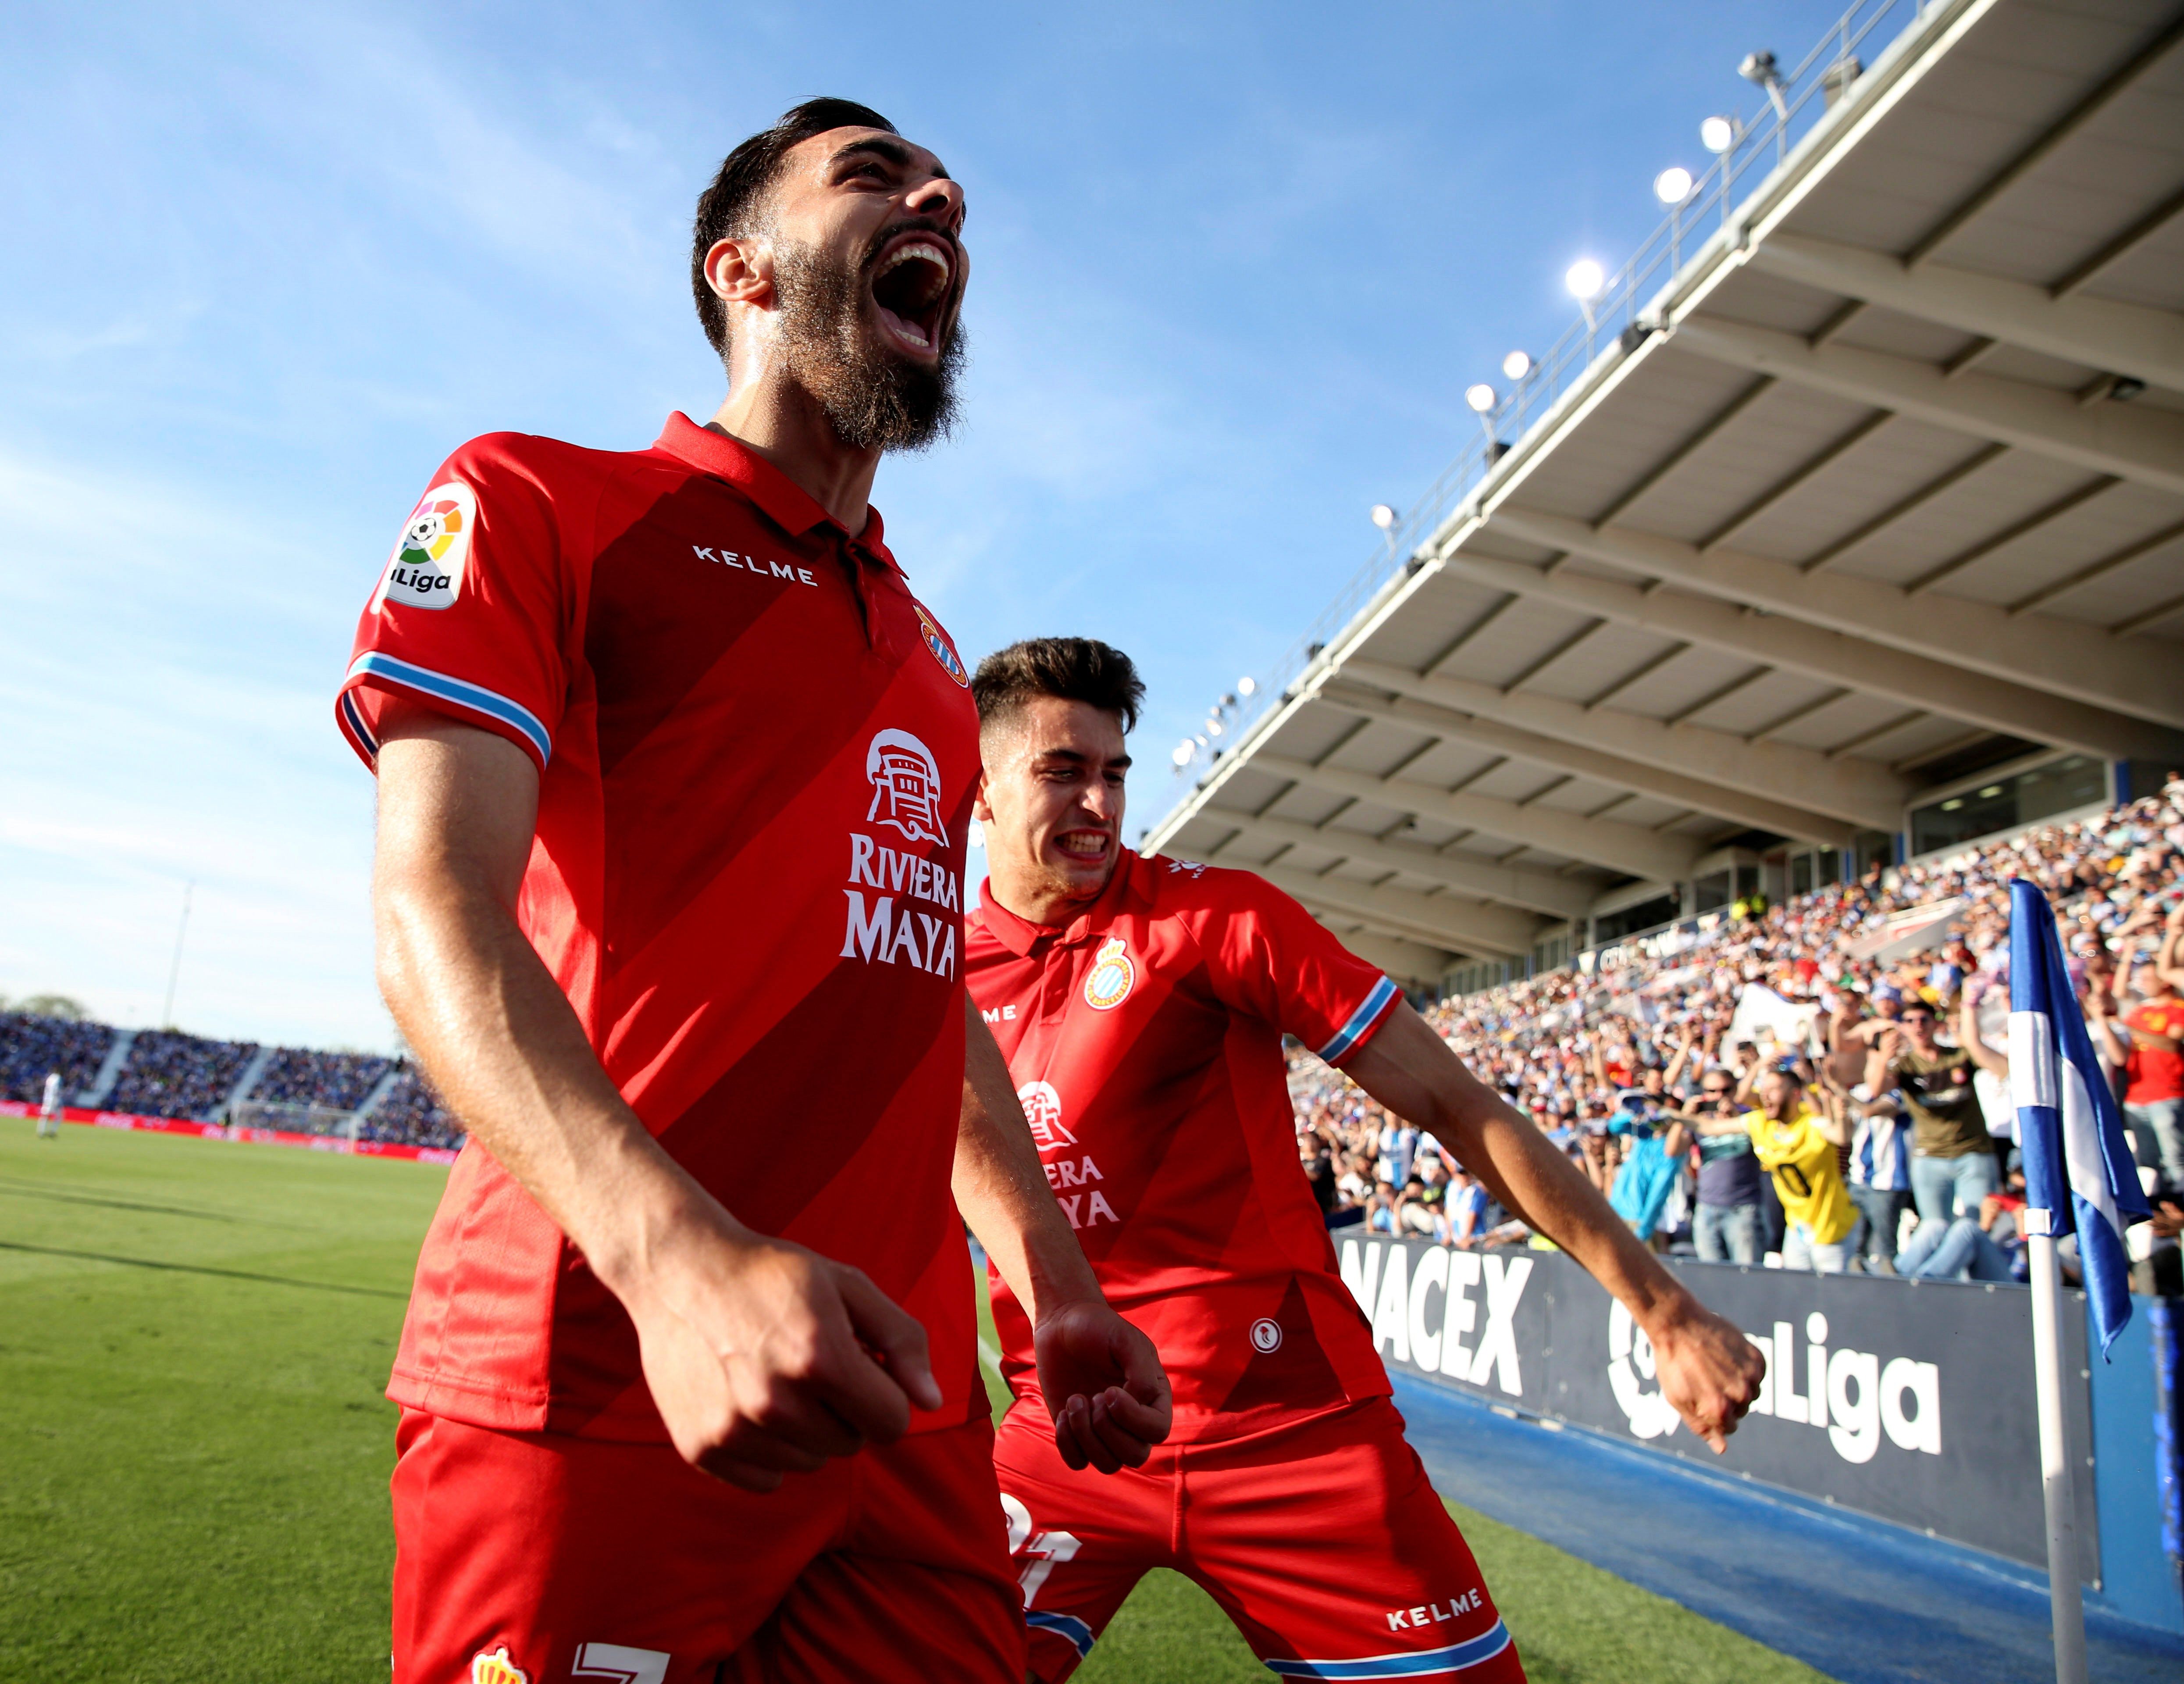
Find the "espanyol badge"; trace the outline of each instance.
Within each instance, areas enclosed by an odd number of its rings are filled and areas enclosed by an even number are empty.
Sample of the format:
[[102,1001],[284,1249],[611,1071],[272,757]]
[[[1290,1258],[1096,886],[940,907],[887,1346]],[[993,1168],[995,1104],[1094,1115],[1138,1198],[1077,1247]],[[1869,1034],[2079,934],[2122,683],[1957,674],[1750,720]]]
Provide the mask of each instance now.
[[528,1684],[527,1676],[511,1661],[507,1646],[504,1644],[493,1653],[480,1652],[473,1657],[471,1671],[471,1684]]
[[1113,1008],[1127,998],[1134,984],[1134,967],[1122,938],[1111,938],[1098,949],[1084,985],[1084,998],[1091,1008],[1103,1011]]
[[922,605],[913,604],[926,646],[941,667],[959,687],[968,688],[971,676],[944,635]]

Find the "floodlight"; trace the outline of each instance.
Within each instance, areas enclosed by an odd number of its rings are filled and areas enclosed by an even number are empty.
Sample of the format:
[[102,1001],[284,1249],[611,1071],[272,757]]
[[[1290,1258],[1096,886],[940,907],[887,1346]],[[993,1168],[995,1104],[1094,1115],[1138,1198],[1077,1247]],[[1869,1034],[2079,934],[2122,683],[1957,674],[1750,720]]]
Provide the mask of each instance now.
[[1702,143],[1707,150],[1717,155],[1729,152],[1736,144],[1739,137],[1739,125],[1734,116],[1713,115],[1702,120],[1700,129]]
[[1763,50],[1747,53],[1739,64],[1737,73],[1745,79],[1762,87],[1780,79],[1775,55],[1770,51]]
[[1237,705],[1238,697],[1234,692],[1223,694],[1218,705],[1221,710],[1231,709]]
[[1238,680],[1237,691],[1240,695],[1248,698],[1254,694],[1258,688],[1256,680],[1248,675]]
[[1502,363],[1502,370],[1505,376],[1512,381],[1521,381],[1531,370],[1533,364],[1528,354],[1520,349],[1507,353]]
[[1480,382],[1468,387],[1463,394],[1467,405],[1474,411],[1483,415],[1490,411],[1496,405],[1497,399],[1495,390],[1490,384]]
[[1224,728],[1219,719],[1210,717],[1205,723],[1205,730],[1207,736],[1216,738],[1223,734]]
[[1173,765],[1179,768],[1189,764],[1194,756],[1195,744],[1187,740],[1179,744],[1172,753],[1171,758]]
[[1673,207],[1681,204],[1690,197],[1694,183],[1691,172],[1680,166],[1672,166],[1660,173],[1654,180],[1653,189],[1659,202],[1664,205]]
[[1605,272],[1598,262],[1589,258],[1580,259],[1568,269],[1565,276],[1565,284],[1568,293],[1582,303],[1588,303],[1599,296],[1605,284]]
[[1380,504],[1373,506],[1370,511],[1369,517],[1373,524],[1384,533],[1391,530],[1398,519],[1397,512],[1390,505]]

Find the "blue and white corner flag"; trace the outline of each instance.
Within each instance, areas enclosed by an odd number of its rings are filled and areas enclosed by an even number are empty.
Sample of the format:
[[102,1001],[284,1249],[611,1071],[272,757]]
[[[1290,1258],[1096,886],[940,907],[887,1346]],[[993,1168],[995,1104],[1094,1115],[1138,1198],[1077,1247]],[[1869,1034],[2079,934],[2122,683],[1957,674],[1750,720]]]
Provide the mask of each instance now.
[[2010,1082],[2026,1181],[2027,1214],[2045,1211],[2053,1235],[2076,1232],[2082,1277],[2103,1354],[2127,1323],[2131,1313],[2124,1229],[2150,1216],[2111,1087],[2098,1064],[2066,967],[2052,910],[2043,892],[2031,882],[2011,881]]

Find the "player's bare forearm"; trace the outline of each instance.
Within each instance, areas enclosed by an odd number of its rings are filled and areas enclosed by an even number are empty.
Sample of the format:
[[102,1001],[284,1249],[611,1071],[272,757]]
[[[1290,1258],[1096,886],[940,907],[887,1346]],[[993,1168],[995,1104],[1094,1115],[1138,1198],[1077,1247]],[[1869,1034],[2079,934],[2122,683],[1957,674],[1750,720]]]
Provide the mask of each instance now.
[[966,997],[966,1078],[952,1182],[958,1207],[1034,1324],[1036,1362],[1042,1394],[1053,1417],[1057,1447],[1071,1467],[1093,1466],[1104,1473],[1144,1464],[1152,1446],[1165,1440],[1172,1421],[1171,1390],[1151,1341],[1111,1308],[1050,1187],[1001,1054],[972,1001]]
[[382,718],[375,906],[380,984],[401,1029],[471,1133],[562,1229],[632,1316],[651,1391],[679,1451],[707,1470],[757,1490],[907,1428],[910,1407],[939,1408],[922,1328],[856,1271],[743,1226],[659,1146],[602,1069],[569,1002],[521,931],[514,911],[535,822],[538,775],[526,755],[498,736],[419,709]]
[[651,1229],[676,1222],[699,1191],[658,1146],[604,1073],[567,1000],[518,926],[514,911],[534,823],[538,779],[528,758],[498,738],[424,714],[390,730],[380,756],[381,794],[374,891],[379,984],[403,1033],[467,1128],[544,1208],[609,1282],[626,1275]]
[[1764,1365],[1757,1351],[1732,1325],[1707,1309],[1646,1250],[1596,1187],[1535,1127],[1474,1077],[1445,1041],[1407,1005],[1398,1005],[1388,1023],[1343,1068],[1374,1100],[1447,1142],[1466,1168],[1474,1170],[1507,1207],[1563,1248],[1630,1310],[1657,1348],[1664,1390],[1693,1427],[1718,1448],[1756,1395]]
[[951,1182],[958,1209],[1034,1323],[1065,1302],[1088,1299],[1105,1302],[1095,1275],[1052,1193],[1001,1054],[967,994],[964,1094]]

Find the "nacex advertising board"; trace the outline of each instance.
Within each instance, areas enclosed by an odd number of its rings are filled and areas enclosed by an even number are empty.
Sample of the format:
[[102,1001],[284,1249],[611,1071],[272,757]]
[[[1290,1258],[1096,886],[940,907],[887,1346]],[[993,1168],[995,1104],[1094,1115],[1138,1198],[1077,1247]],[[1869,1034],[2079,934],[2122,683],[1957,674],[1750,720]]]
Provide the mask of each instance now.
[[[1624,1310],[1580,1267],[1558,1252],[1458,1252],[1425,1242],[1350,1236],[1337,1241],[1341,1274],[1372,1322],[1376,1346],[1390,1365],[1548,1419],[1568,1421],[2029,1564],[2046,1564],[2034,1386],[2030,1292],[2021,1287],[1802,1274],[1722,1264],[1669,1263],[1702,1302],[1739,1326],[1769,1359],[1768,1385],[1721,1458],[1695,1437],[1660,1397],[1651,1345]],[[2085,1581],[2098,1582],[2082,1295],[2070,1293],[2065,1322],[2067,1387]]]

